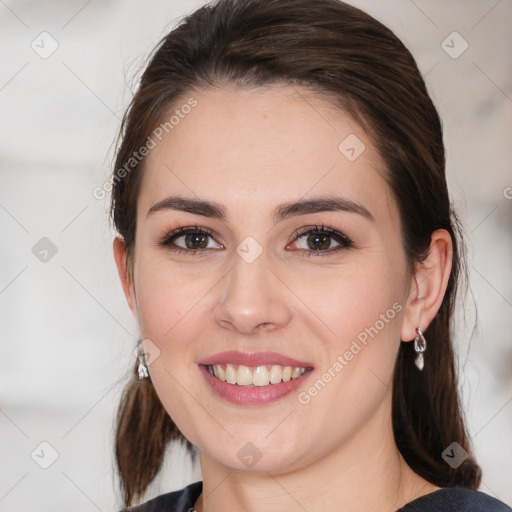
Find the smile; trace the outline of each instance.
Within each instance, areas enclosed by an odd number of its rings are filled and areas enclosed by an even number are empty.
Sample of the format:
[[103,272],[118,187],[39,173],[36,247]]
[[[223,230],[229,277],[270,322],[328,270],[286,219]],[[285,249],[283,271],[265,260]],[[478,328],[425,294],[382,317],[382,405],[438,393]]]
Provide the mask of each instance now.
[[264,406],[283,399],[293,393],[297,392],[298,388],[304,386],[306,381],[315,373],[313,364],[305,360],[301,360],[274,352],[262,351],[258,352],[232,351],[218,352],[199,361],[198,366],[208,386],[215,396],[224,401],[243,406]]
[[278,384],[282,382],[287,382],[293,379],[296,379],[301,376],[312,367],[298,367],[275,365],[267,365],[252,367],[243,365],[229,364],[215,364],[207,366],[209,373],[219,380],[234,385],[251,387],[255,386],[259,387]]

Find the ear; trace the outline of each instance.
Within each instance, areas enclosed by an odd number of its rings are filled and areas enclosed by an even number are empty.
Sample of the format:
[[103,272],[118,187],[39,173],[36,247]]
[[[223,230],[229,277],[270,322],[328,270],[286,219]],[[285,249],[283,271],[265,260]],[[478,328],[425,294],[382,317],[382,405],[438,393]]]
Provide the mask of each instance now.
[[124,240],[119,234],[114,238],[113,247],[114,256],[124,293],[132,313],[136,316],[137,314],[135,296],[134,288],[129,276],[127,267],[126,250]]
[[452,266],[453,248],[451,236],[446,230],[440,229],[433,232],[428,254],[424,261],[417,264],[411,281],[405,307],[401,333],[401,341],[411,341],[417,336],[415,329],[419,327],[425,331],[437,313],[440,307],[445,294]]

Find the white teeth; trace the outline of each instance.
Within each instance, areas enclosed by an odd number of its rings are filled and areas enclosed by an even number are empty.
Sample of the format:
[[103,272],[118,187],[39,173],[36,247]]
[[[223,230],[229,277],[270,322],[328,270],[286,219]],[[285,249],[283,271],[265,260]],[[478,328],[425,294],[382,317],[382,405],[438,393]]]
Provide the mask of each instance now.
[[300,376],[300,368],[296,367],[293,369],[292,376],[291,374],[292,379]]
[[274,384],[281,382],[283,372],[280,366],[277,365],[273,365],[270,372],[270,381],[273,385]]
[[226,377],[225,372],[220,365],[217,365],[217,369],[215,371],[214,369],[214,373],[220,380],[225,381],[226,381]]
[[292,375],[292,367],[288,367],[290,366],[284,368],[282,374],[282,378],[284,382],[288,382],[291,379]]
[[[232,384],[236,384],[237,377],[237,373],[231,365],[227,365],[225,374],[226,380],[228,383]],[[214,367],[214,373],[215,371],[215,365]]]
[[237,378],[237,384],[242,385],[249,385],[253,383],[253,378],[251,370],[246,366],[241,365],[238,367]]
[[252,378],[252,384],[255,386],[264,386],[269,385],[269,383],[270,377],[269,372],[265,366],[259,366],[254,370]]
[[222,365],[218,364],[208,366],[210,372],[217,378],[222,381],[243,386],[266,386],[270,384],[277,384],[281,382],[287,382],[292,379],[298,378],[305,373],[306,368],[288,366],[284,367],[279,365],[265,366],[259,366],[255,368],[251,368],[243,365],[236,366],[229,364],[225,365],[225,370]]

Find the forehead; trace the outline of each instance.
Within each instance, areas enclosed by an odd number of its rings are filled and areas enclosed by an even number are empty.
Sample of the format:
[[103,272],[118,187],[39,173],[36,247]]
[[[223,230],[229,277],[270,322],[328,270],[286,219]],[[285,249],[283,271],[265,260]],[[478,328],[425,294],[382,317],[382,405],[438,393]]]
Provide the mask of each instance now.
[[[231,88],[197,91],[184,96],[173,105],[168,117],[175,116],[159,139],[153,136],[156,144],[146,158],[139,199],[139,211],[144,215],[153,204],[172,194],[216,200],[241,213],[266,206],[270,209],[276,205],[308,196],[337,193],[357,201],[371,203],[381,208],[390,209],[389,190],[384,178],[384,165],[368,136],[349,114],[341,111],[316,93],[304,88],[293,86],[278,86],[262,89],[237,89]],[[180,110],[183,105],[196,103],[194,107]]]

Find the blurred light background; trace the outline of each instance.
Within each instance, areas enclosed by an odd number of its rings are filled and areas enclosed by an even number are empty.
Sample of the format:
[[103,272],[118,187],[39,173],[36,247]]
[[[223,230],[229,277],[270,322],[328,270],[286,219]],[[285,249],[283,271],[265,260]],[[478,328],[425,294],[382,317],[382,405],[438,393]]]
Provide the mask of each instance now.
[[[199,1],[74,0],[70,1],[0,0],[0,151],[1,173],[0,203],[1,239],[0,294],[1,349],[0,378],[0,512],[110,511],[120,507],[112,459],[112,421],[127,369],[132,367],[137,331],[118,280],[111,249],[113,234],[108,221],[108,198],[97,200],[92,190],[109,180],[112,145],[121,117],[131,97],[130,84],[153,46],[181,17],[203,4]],[[512,2],[508,0],[352,0],[394,30],[416,57],[444,123],[450,189],[467,234],[471,290],[456,326],[462,388],[470,432],[484,475],[481,490],[512,504],[512,341],[512,141]],[[177,489],[200,478],[199,468],[191,465],[181,449],[171,449],[165,469],[151,487],[147,497]]]

